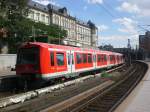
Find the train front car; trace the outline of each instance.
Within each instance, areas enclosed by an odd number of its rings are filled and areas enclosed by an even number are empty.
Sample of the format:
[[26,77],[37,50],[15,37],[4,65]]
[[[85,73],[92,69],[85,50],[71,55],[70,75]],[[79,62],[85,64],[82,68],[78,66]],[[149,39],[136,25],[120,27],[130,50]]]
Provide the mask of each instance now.
[[[35,81],[37,77],[39,77],[38,73],[39,75],[40,73],[40,46],[36,44],[28,43],[27,43],[23,45],[19,48],[17,55],[16,70],[16,74],[19,76],[21,84],[23,84],[24,81],[29,82],[31,82]],[[20,83],[19,84],[20,86]]]

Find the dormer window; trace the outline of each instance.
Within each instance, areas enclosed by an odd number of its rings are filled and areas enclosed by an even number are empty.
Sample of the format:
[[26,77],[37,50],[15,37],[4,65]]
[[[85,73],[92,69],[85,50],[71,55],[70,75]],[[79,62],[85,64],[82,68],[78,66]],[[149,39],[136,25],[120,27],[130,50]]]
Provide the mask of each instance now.
[[59,12],[65,15],[67,15],[67,8],[65,7],[60,9],[59,8]]

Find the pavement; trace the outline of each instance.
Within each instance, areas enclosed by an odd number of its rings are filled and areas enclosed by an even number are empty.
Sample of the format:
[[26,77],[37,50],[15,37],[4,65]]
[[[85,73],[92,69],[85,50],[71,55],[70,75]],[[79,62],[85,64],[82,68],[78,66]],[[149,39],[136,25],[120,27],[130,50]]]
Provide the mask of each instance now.
[[146,62],[148,65],[148,70],[145,75],[143,79],[141,81],[136,87],[130,94],[121,104],[114,112],[150,112],[150,62]]
[[9,68],[5,69],[0,69],[0,78],[2,76],[15,75],[16,75],[16,71],[11,71],[11,69]]

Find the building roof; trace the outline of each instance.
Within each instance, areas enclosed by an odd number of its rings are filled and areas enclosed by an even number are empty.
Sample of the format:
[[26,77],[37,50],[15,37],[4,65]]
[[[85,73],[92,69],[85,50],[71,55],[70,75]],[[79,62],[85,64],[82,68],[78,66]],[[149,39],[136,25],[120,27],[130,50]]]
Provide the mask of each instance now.
[[38,10],[48,13],[49,11],[48,7],[46,6],[31,0],[29,0],[28,5],[28,7],[33,8],[37,10]]
[[29,0],[28,5],[28,7],[33,8],[40,11],[47,13],[49,13],[50,9],[51,10],[56,13],[60,15],[64,16],[68,18],[73,19],[79,24],[83,26],[89,27],[92,28],[97,28],[94,23],[93,23],[90,21],[87,22],[80,20],[79,19],[69,15],[67,12],[67,8],[65,7],[62,8],[51,4],[45,5],[41,4],[31,0]]

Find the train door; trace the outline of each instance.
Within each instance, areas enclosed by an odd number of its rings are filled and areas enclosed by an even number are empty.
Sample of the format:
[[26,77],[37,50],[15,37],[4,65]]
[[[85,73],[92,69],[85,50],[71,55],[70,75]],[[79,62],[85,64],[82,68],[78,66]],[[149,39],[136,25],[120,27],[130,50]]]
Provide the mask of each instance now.
[[65,52],[67,52],[67,67],[68,73],[71,73],[72,72],[71,68],[72,70],[71,65],[72,67],[71,62],[71,51],[70,50]]
[[93,67],[96,68],[96,53],[93,53]]
[[110,66],[110,55],[107,55],[107,66]]
[[71,51],[71,72],[74,73],[75,71],[75,59],[74,56],[75,58],[74,52],[75,51]]

